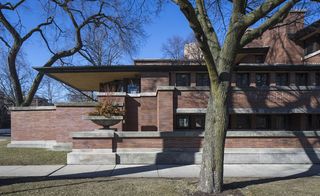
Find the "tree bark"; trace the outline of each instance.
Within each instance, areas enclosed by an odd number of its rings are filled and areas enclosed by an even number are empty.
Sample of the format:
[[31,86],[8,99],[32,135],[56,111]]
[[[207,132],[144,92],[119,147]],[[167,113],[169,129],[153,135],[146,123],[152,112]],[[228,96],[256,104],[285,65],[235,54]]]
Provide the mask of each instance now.
[[224,150],[225,141],[228,124],[227,97],[228,90],[222,82],[222,86],[218,89],[220,90],[211,95],[208,103],[206,117],[205,134],[203,148],[202,161],[200,175],[200,179],[198,188],[201,192],[210,193],[219,193],[222,191],[223,179]]
[[210,95],[209,101],[208,103],[206,116],[205,123],[205,133],[203,147],[202,159],[200,175],[199,183],[198,188],[201,192],[211,193],[213,192],[214,184],[214,133],[214,125],[215,117],[214,119],[215,114],[214,109],[214,101],[212,95]]

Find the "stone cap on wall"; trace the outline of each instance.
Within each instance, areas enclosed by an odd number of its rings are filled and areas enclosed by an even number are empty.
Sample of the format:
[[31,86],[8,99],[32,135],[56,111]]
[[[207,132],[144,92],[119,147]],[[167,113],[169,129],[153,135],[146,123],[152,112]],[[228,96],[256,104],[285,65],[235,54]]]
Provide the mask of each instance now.
[[[96,131],[91,131],[75,132],[71,133],[71,137],[76,138],[111,138],[115,137],[124,138],[170,138],[180,137],[178,138],[185,137],[204,137],[204,131],[186,131],[156,132],[148,131],[138,132],[128,131],[116,132],[112,130],[94,130]],[[228,130],[227,133],[227,137],[245,137],[243,138],[250,137],[320,137],[320,130],[310,131],[301,131],[271,130]]]
[[12,111],[43,111],[52,110],[56,110],[56,106],[28,106],[26,107],[11,107],[9,108],[11,112]]

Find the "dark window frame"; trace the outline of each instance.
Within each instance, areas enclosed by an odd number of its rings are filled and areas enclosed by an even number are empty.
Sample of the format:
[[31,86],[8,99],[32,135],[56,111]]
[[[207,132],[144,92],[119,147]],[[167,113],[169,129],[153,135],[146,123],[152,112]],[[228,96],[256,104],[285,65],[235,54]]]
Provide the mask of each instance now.
[[[256,73],[255,75],[255,79],[256,87],[266,87],[270,86],[270,74],[268,73]],[[259,79],[258,80],[259,75],[261,77],[260,80],[261,81],[258,81]],[[263,77],[266,76],[266,77],[264,80]]]
[[[271,116],[269,115],[256,115],[256,122],[255,120],[256,126],[255,124],[256,128],[257,129],[271,129]],[[265,118],[266,122],[266,126],[264,127],[260,126],[262,127],[258,126],[258,118]]]
[[[176,116],[176,129],[181,130],[204,130],[205,124],[205,114],[179,114],[177,115]],[[187,118],[188,120],[188,127],[180,126],[179,119],[181,119],[182,118]],[[202,118],[203,127],[196,127],[196,118]]]
[[[175,84],[177,86],[190,86],[191,84],[191,74],[189,73],[176,73]],[[183,76],[181,75],[186,75],[188,79],[186,82],[188,82],[185,84],[181,84],[186,81],[180,80],[183,79],[178,76]]]
[[[176,128],[179,129],[190,129],[191,122],[190,115],[184,114],[186,115],[182,115],[180,114],[176,116]],[[180,126],[179,119],[184,117],[187,117],[188,121],[188,126],[187,127],[183,126]]]
[[208,73],[196,73],[196,86],[210,86],[210,82],[209,75]]
[[[308,81],[309,83],[308,78],[309,74],[307,73],[295,73],[295,85],[298,86],[308,86]],[[302,76],[303,75],[306,77],[303,79],[304,81],[301,80],[302,77],[299,76]]]
[[[250,74],[248,73],[236,73],[236,86],[241,88],[245,87],[249,87],[250,85]],[[245,78],[247,79],[244,79]]]
[[[276,73],[276,86],[289,86],[289,73]],[[286,77],[282,77],[283,76],[284,76]],[[285,80],[283,79],[285,78]]]
[[316,86],[320,86],[320,72],[316,72],[315,75],[315,84]]
[[[245,114],[240,114],[236,115],[236,129],[251,129],[251,115]],[[240,125],[244,125],[242,126],[240,128]],[[241,123],[241,124],[239,123],[240,121]],[[247,122],[244,122],[245,121]],[[245,123],[242,123],[243,122]]]

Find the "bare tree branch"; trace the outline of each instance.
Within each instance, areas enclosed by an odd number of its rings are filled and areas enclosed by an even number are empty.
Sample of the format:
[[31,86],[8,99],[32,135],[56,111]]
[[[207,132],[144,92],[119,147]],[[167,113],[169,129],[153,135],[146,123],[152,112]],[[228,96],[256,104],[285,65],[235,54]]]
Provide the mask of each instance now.
[[265,2],[260,5],[262,6],[260,6],[256,9],[251,12],[244,17],[244,23],[246,27],[248,27],[252,25],[262,18],[264,17],[270,12],[284,2],[286,1],[284,0],[266,0]]
[[218,73],[216,69],[214,58],[213,56],[207,54],[210,54],[210,50],[209,46],[207,42],[207,37],[204,32],[198,19],[197,18],[196,13],[191,3],[187,0],[173,0],[173,2],[177,4],[182,12],[185,16],[188,21],[191,28],[195,34],[195,36],[199,44],[199,46],[203,52],[204,58],[205,59],[207,68],[211,79],[216,86],[218,85]]
[[22,42],[23,42],[30,38],[33,34],[33,33],[38,32],[42,31],[41,30],[41,27],[46,26],[52,24],[54,19],[52,18],[54,17],[49,17],[46,22],[40,24],[36,27],[31,30],[23,37],[22,38]]
[[0,40],[9,48],[11,48],[10,44],[2,37],[0,35]]
[[13,5],[9,2],[2,4],[0,2],[0,10],[3,9],[10,10],[14,10],[24,2],[26,0],[20,0],[19,2],[14,5]]
[[249,43],[253,40],[257,38],[263,34],[266,30],[283,21],[286,17],[291,9],[296,3],[300,1],[301,0],[291,0],[282,7],[274,14],[273,13],[272,17],[267,20],[262,24],[258,27],[247,33],[242,37],[240,43],[240,47],[243,47]]
[[[207,14],[204,2],[203,0],[198,0],[196,1],[197,7],[197,17],[200,23],[200,24],[208,38],[208,43],[209,47],[213,54],[219,54],[219,53],[221,49],[216,32],[215,31]],[[217,63],[218,57],[218,55],[215,55],[214,59],[215,63]]]

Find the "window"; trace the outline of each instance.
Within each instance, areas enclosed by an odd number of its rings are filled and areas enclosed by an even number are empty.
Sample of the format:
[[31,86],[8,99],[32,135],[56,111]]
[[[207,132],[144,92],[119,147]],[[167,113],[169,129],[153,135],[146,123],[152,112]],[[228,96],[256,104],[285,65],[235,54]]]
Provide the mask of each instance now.
[[206,73],[197,73],[196,76],[196,86],[210,86],[210,84],[209,75]]
[[205,126],[205,115],[197,115],[193,117],[193,127],[196,129],[203,129]]
[[248,87],[250,85],[249,78],[249,73],[238,73],[236,76],[236,85],[239,87]]
[[276,76],[276,85],[279,86],[288,86],[289,84],[289,79],[288,81],[289,76],[288,78],[288,73],[277,73]]
[[188,115],[184,115],[182,116],[177,116],[177,128],[189,128],[190,126],[190,119]]
[[188,73],[177,73],[176,76],[176,86],[190,86],[190,74]]
[[140,91],[140,80],[138,79],[132,79],[130,80],[129,81],[127,87],[127,93],[132,94],[139,93]]
[[256,118],[256,128],[259,129],[270,129],[270,116],[264,115],[257,115]]
[[315,78],[316,86],[320,86],[320,73],[316,73],[315,76]]
[[276,115],[274,116],[274,120],[273,124],[274,122],[273,128],[279,130],[283,130],[288,128],[287,125],[287,116],[283,115]]
[[178,115],[177,117],[177,121],[176,125],[178,129],[204,129],[205,123],[205,115],[201,114],[189,114],[185,115]]
[[269,86],[269,74],[265,73],[256,73],[256,86],[260,87],[265,86]]
[[296,86],[307,86],[308,84],[308,74],[306,73],[296,73],[296,77],[295,78],[296,82]]
[[236,118],[237,122],[236,127],[238,129],[250,129],[251,127],[251,120],[249,115],[237,115]]

